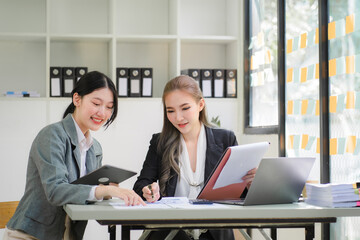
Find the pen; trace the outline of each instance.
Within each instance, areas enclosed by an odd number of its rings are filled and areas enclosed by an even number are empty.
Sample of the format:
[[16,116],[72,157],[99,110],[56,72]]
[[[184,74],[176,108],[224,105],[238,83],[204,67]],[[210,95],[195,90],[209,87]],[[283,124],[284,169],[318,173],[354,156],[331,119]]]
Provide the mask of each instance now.
[[151,196],[153,200],[154,199],[154,195],[151,184],[149,184],[148,187],[151,192]]

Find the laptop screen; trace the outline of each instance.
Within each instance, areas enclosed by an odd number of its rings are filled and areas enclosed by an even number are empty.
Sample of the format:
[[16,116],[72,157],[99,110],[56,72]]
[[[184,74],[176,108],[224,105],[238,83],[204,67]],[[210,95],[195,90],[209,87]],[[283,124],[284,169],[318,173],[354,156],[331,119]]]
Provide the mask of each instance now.
[[298,201],[309,175],[315,161],[315,158],[309,157],[280,157],[276,158],[264,158],[261,162],[255,176],[244,202],[244,205],[273,204],[286,203],[290,203]]

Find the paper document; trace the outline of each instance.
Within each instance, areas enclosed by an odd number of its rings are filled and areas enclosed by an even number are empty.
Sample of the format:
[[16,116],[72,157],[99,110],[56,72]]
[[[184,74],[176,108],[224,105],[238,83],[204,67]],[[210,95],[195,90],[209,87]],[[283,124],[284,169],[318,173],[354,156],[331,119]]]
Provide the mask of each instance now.
[[146,208],[151,209],[164,209],[169,208],[184,209],[197,209],[212,208],[210,209],[219,208],[227,208],[228,206],[220,204],[216,204],[216,203],[209,205],[198,205],[190,204],[188,198],[186,197],[165,197],[161,199],[161,200],[154,203],[149,203],[148,202],[146,206],[141,205],[135,206],[129,206],[125,205],[124,201],[120,199],[113,199],[95,203],[95,205],[108,205],[112,206],[116,209],[142,209]]
[[[267,142],[261,142],[259,143],[249,144],[230,147],[231,153],[228,160],[219,175],[214,185],[213,189],[224,187],[230,185],[230,184],[241,183],[243,182],[242,178],[246,175],[248,171],[254,168],[258,167],[261,160],[267,149],[266,147],[262,148],[258,148],[261,146],[267,146],[270,144]],[[252,148],[255,151],[251,151]],[[260,152],[259,149],[263,149]]]
[[190,203],[188,198],[186,197],[163,197],[159,202],[160,204],[164,204],[172,208],[185,209],[199,209],[208,208],[206,209],[213,208],[224,208],[228,207],[220,204],[219,204],[203,205],[195,205]]

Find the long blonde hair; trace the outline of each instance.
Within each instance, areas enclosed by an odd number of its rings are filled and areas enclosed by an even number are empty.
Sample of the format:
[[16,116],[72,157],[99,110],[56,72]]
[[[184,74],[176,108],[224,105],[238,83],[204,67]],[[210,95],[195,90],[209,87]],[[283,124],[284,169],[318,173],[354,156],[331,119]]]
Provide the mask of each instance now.
[[[166,184],[173,175],[171,175],[172,169],[179,177],[180,173],[180,170],[178,162],[178,157],[182,150],[180,142],[180,133],[172,124],[167,117],[166,105],[165,104],[165,99],[168,94],[176,90],[181,90],[191,94],[194,99],[198,103],[203,97],[202,93],[198,84],[194,79],[188,76],[184,75],[179,76],[174,78],[167,83],[164,89],[162,98],[163,108],[163,127],[160,136],[158,144],[158,150],[162,155],[162,161],[159,182],[160,187],[160,191],[163,196],[166,196]],[[206,104],[203,109],[199,114],[199,121],[201,122],[206,126],[210,126],[210,125],[207,119],[206,108]]]

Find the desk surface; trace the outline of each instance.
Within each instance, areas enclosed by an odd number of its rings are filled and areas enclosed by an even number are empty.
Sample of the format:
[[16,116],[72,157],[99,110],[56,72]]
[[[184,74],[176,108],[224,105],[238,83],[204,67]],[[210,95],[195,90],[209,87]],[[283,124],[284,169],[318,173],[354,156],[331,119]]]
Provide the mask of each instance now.
[[290,219],[288,218],[296,219],[301,218],[305,219],[310,218],[330,218],[343,217],[360,216],[360,208],[329,208],[319,207],[300,202],[301,203],[268,205],[246,206],[242,206],[226,205],[226,208],[217,208],[205,209],[200,207],[191,209],[178,209],[174,208],[158,209],[149,208],[145,207],[141,208],[136,208],[116,209],[112,206],[103,204],[99,205],[79,205],[67,204],[64,208],[67,213],[72,220],[116,220],[120,221],[153,220],[174,220],[179,219],[183,220],[226,219]]

